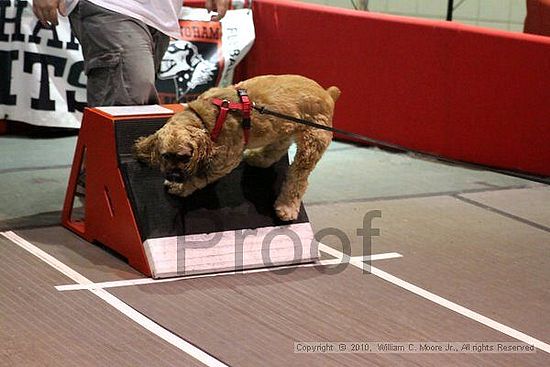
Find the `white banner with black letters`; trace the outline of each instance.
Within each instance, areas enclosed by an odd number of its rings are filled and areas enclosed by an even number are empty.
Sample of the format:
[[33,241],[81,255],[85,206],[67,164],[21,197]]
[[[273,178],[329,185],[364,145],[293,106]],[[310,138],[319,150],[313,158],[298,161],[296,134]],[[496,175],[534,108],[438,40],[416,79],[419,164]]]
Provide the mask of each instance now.
[[86,79],[83,70],[83,64],[80,46],[71,33],[68,19],[60,16],[60,23],[57,27],[50,29],[43,28],[32,12],[32,1],[9,0],[0,2],[0,119],[20,121],[35,125],[58,127],[78,128],[86,99],[85,83]]
[[[19,121],[41,126],[79,128],[83,110],[86,105],[86,83],[80,46],[71,32],[68,18],[59,17],[59,25],[52,29],[43,28],[32,12],[32,0],[0,0],[0,119]],[[226,86],[232,83],[235,68],[251,47],[255,38],[252,11],[248,9],[229,10],[221,22],[210,22],[208,13],[203,9],[183,8],[181,15],[182,40],[173,40],[162,62],[157,85],[162,103],[185,102],[213,86]],[[232,6],[237,7],[238,2],[234,2]]]

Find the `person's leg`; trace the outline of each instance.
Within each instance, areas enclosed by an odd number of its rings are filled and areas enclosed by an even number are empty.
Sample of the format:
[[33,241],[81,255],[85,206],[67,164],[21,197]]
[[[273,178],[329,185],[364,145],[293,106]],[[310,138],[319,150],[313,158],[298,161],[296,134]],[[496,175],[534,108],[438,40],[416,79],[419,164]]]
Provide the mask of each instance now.
[[142,22],[132,18],[97,6],[85,0],[81,0],[70,16],[72,28],[82,47],[85,71],[88,77],[87,94],[89,106],[109,105],[134,105],[155,104],[159,102],[155,87],[155,79],[158,55],[161,51],[156,45],[162,46],[169,41],[167,36],[149,27]]
[[154,61],[155,73],[157,74],[160,68],[161,63],[164,56],[168,48],[170,41],[170,37],[157,30],[150,27],[150,31],[153,38],[153,47]]
[[[84,0],[81,0],[77,6],[70,15],[70,20],[72,31],[79,40],[84,58],[85,70],[88,77],[87,96],[89,106],[158,104],[158,98],[154,84],[156,73],[169,42],[169,37],[139,21],[94,5]],[[77,184],[77,195],[84,206],[86,184],[85,167],[86,157],[84,157]]]

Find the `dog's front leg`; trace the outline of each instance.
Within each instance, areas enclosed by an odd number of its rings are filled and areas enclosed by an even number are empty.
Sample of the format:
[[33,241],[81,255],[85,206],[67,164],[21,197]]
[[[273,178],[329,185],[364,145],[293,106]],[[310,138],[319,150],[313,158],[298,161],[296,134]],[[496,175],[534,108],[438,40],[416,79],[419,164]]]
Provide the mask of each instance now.
[[169,193],[173,195],[184,197],[186,197],[190,195],[197,189],[188,182],[184,183],[179,183],[165,180],[164,184],[167,188]]
[[224,156],[219,158],[213,163],[213,167],[219,167],[216,170],[212,169],[208,172],[204,172],[201,176],[192,176],[184,182],[180,183],[166,180],[164,183],[167,187],[169,193],[175,195],[183,197],[187,197],[197,190],[201,189],[225,176],[238,166],[240,162],[240,155],[236,158]]
[[209,180],[202,178],[198,178],[194,177],[182,183],[179,183],[166,180],[164,183],[167,187],[169,193],[177,196],[186,197],[190,195],[196,191],[203,188],[208,184]]
[[208,177],[203,177],[199,178],[197,177],[193,177],[183,183],[179,183],[171,181],[166,180],[164,183],[167,188],[169,193],[177,196],[186,197],[190,195],[196,191],[203,188],[212,182],[217,180],[226,174],[221,174],[219,175],[208,175]]

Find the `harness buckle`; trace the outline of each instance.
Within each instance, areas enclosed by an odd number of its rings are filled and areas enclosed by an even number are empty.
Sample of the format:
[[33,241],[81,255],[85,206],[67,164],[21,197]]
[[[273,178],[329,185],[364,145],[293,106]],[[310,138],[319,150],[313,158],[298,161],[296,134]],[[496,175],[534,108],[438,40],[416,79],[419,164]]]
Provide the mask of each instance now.
[[251,126],[251,116],[252,104],[246,90],[242,89],[236,89],[242,105],[242,115],[243,117],[242,122],[245,144],[248,144]]
[[245,145],[248,144],[250,128],[251,128],[251,119],[252,103],[245,89],[238,89],[237,91],[240,101],[240,103],[229,101],[231,100],[225,99],[213,98],[212,103],[220,108],[220,110],[214,127],[211,132],[211,140],[216,141],[221,132],[224,123],[229,111],[240,111],[242,115],[242,122],[241,124],[243,129]]

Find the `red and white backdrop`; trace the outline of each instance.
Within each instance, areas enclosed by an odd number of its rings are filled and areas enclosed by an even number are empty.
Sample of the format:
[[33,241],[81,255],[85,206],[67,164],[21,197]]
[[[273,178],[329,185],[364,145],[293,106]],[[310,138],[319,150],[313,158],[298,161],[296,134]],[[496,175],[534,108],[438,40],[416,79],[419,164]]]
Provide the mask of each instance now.
[[[58,26],[54,28],[43,28],[32,12],[32,1],[10,0],[0,2],[0,119],[24,122],[34,125],[70,128],[80,128],[83,109],[86,105],[86,83],[80,46],[71,31],[68,19],[60,16]],[[172,41],[162,63],[157,86],[163,103],[184,102],[212,86],[231,84],[236,67],[252,46],[255,36],[251,9],[242,7],[247,4],[235,2],[234,6],[243,8],[230,10],[221,22],[209,22],[210,15],[203,9],[184,8],[180,16],[182,39]]]
[[[458,23],[411,18],[341,9],[288,0],[257,0],[252,3],[255,39],[254,46],[239,66],[239,78],[245,78],[265,74],[295,73],[311,77],[325,86],[336,85],[343,91],[336,108],[334,126],[411,149],[468,162],[550,176],[550,87],[550,38],[475,27]],[[84,101],[84,80],[78,58],[72,58],[74,42],[68,32],[41,29],[32,16],[28,1],[0,1],[0,116],[51,126],[77,126],[79,122],[78,110]],[[205,87],[204,80],[229,80],[219,73],[219,36],[215,28],[191,26],[184,30],[194,39],[196,49],[184,43],[177,44],[168,51],[202,56],[190,57],[185,66],[175,73],[168,56],[161,69],[162,97],[169,102],[183,100],[182,93],[197,94]],[[242,54],[230,49],[220,53],[229,57],[222,62],[234,70],[235,57],[245,54],[250,45],[245,42]],[[187,5],[202,6],[203,1],[188,0]],[[188,74],[193,65],[197,76]],[[163,89],[168,86],[178,89],[171,92]],[[51,101],[55,101],[55,111],[50,110]],[[179,83],[180,76],[188,82]]]

